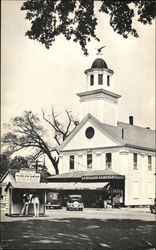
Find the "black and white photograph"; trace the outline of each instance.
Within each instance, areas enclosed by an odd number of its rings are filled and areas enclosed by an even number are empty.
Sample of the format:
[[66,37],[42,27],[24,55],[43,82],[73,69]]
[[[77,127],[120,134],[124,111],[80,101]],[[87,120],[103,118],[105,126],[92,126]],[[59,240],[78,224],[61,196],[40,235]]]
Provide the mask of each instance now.
[[155,95],[155,32],[156,0],[123,1],[101,0],[1,0],[1,142],[0,165],[0,207],[1,229],[0,250],[7,250],[70,249],[79,250],[156,250],[156,164]]

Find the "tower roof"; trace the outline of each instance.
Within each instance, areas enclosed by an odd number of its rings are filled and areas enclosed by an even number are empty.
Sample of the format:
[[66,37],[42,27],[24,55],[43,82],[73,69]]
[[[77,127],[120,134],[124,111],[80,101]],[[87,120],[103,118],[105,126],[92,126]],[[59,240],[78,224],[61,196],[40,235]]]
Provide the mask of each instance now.
[[94,68],[102,68],[100,69],[104,68],[108,69],[108,67],[106,63],[103,59],[99,58],[96,58],[92,64],[91,68],[93,69]]

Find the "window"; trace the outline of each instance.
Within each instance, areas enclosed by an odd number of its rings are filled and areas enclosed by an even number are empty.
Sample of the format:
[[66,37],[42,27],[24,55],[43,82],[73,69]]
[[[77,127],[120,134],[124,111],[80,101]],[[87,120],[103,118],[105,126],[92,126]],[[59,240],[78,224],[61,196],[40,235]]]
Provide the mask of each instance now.
[[85,132],[86,137],[89,139],[91,139],[94,135],[94,129],[92,127],[88,127]]
[[101,85],[103,84],[103,74],[98,74],[98,84]]
[[152,169],[152,158],[149,154],[148,156],[148,170],[151,171]]
[[92,154],[87,154],[87,168],[92,168]]
[[137,169],[137,153],[134,153],[133,156],[133,165],[134,169]]
[[110,77],[111,76],[107,75],[107,86],[110,86]]
[[74,155],[71,155],[69,159],[69,167],[70,169],[74,169],[74,163],[75,163],[74,159]]
[[112,164],[112,154],[110,153],[106,153],[106,166],[107,170],[109,168],[111,168]]
[[90,84],[91,86],[94,85],[94,75],[90,75]]
[[124,128],[122,128],[122,139],[124,139]]

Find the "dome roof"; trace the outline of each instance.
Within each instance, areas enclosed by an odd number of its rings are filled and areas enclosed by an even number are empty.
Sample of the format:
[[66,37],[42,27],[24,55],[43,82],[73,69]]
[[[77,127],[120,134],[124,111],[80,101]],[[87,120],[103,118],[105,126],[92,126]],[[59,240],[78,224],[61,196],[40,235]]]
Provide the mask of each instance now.
[[99,58],[97,58],[97,60],[96,58],[92,64],[91,68],[93,69],[94,68],[102,68],[100,69],[104,68],[108,68],[107,64],[106,63],[103,59]]

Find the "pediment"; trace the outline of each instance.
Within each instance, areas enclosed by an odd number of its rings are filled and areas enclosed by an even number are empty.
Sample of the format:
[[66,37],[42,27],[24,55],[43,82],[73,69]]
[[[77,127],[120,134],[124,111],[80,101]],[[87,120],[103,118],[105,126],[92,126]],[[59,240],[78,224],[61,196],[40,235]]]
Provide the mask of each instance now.
[[[107,132],[99,121],[95,119],[92,115],[88,115],[79,125],[72,133],[70,136],[70,138],[67,138],[61,146],[60,149],[61,151],[72,150],[86,149],[97,148],[110,147],[119,146],[120,144],[114,137]],[[94,132],[92,137],[91,138],[87,138],[86,131],[89,129],[87,128],[92,128]]]

